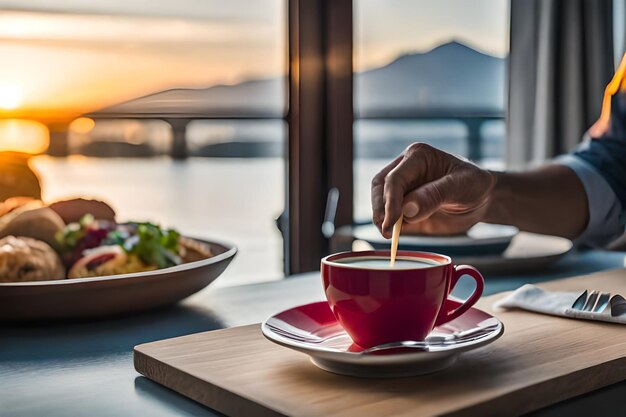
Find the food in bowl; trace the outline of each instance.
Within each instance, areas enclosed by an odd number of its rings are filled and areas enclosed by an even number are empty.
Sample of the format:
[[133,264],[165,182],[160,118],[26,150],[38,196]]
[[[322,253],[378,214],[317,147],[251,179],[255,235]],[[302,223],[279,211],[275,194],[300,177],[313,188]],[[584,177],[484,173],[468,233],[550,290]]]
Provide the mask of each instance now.
[[[209,258],[213,256],[209,245],[180,235],[176,230],[163,228],[150,222],[133,222],[119,223],[115,221],[115,213],[106,203],[94,200],[77,199],[59,202],[47,205],[40,201],[29,198],[16,198],[0,203],[0,282],[16,282],[81,278],[142,272],[165,268]],[[90,211],[96,212],[96,218]]]
[[0,239],[0,282],[13,282],[36,281],[65,279],[65,269],[59,257],[53,248],[46,243],[32,238],[24,237],[8,236]]
[[157,269],[155,265],[148,265],[142,262],[138,257],[131,255],[129,256],[121,246],[114,245],[102,246],[97,248],[85,250],[83,257],[78,259],[71,268],[68,273],[68,278],[75,278],[101,276],[121,274],[147,271]]
[[63,260],[69,271],[68,278],[77,278],[141,272],[170,267],[189,261],[204,259],[212,256],[209,248],[204,248],[202,244],[187,238],[182,238],[178,232],[172,229],[166,229],[149,222],[139,223],[135,222],[119,223],[109,220],[96,220],[90,215],[86,215],[78,222],[67,225],[65,229],[57,235],[57,240]]
[[28,237],[45,242],[54,248],[56,244],[55,235],[65,227],[65,223],[55,211],[47,207],[42,207],[31,210],[25,211],[14,217],[0,232],[0,237],[4,237],[10,235]]
[[12,197],[0,203],[0,229],[4,229],[14,218],[25,212],[46,206],[43,201],[29,197]]

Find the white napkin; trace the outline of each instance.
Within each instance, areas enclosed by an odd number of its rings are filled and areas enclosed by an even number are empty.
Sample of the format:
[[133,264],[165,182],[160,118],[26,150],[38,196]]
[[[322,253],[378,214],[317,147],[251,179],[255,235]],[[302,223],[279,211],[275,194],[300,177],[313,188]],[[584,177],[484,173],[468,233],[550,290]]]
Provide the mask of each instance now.
[[494,308],[502,308],[507,309],[516,308],[528,310],[545,314],[560,316],[577,319],[595,320],[616,323],[626,324],[626,299],[620,295],[612,295],[609,302],[604,310],[597,312],[582,311],[572,308],[573,303],[584,293],[580,292],[566,292],[546,291],[530,284],[525,284],[506,297],[494,303]]

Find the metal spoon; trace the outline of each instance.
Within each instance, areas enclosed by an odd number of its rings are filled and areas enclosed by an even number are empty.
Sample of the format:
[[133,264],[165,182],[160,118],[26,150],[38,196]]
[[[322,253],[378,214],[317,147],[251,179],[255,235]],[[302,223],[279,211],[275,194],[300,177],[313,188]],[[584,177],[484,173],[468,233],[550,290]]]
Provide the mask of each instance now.
[[400,348],[416,348],[426,350],[430,347],[434,347],[476,340],[490,333],[499,326],[498,320],[494,318],[483,321],[475,328],[462,331],[458,331],[447,335],[441,336],[434,335],[429,337],[423,341],[403,341],[387,343],[375,346],[364,350],[359,353],[363,354],[367,354],[379,351]]

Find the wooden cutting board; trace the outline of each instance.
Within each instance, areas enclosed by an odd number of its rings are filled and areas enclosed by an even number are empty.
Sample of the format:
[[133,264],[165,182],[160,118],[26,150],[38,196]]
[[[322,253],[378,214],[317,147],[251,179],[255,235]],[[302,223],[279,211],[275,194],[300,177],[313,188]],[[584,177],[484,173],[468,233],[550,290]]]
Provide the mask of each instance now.
[[[259,324],[197,334],[140,345],[135,348],[135,369],[145,376],[211,408],[232,416],[269,416],[286,415],[309,416],[490,416],[520,415],[626,379],[626,327],[622,325],[574,320],[520,311],[495,312],[505,325],[505,335],[491,345],[461,355],[456,364],[444,371],[419,377],[387,380],[363,379],[336,375],[320,370],[310,363],[307,356],[273,344],[262,336]],[[587,288],[626,294],[626,270],[616,270],[597,274],[541,284],[544,289],[581,291]],[[479,307],[493,313],[491,306],[503,293],[480,300]]]

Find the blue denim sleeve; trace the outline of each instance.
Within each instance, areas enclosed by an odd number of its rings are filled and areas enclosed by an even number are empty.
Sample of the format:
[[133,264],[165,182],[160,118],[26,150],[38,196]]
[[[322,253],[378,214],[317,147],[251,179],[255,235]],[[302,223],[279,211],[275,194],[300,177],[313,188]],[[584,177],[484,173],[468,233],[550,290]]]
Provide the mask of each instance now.
[[608,183],[623,207],[626,207],[626,138],[617,138],[604,136],[600,139],[587,139],[573,154],[584,160],[598,171]]
[[589,212],[589,220],[586,228],[577,239],[575,243],[598,247],[606,245],[624,233],[623,212],[622,208],[626,206],[626,142],[619,144],[604,138],[600,140],[587,140],[575,153],[558,157],[555,162],[567,166],[575,172],[581,181],[587,195]]
[[[626,89],[622,89],[625,81],[621,78],[614,78],[609,85],[606,92],[612,94],[609,101],[604,100],[601,116],[585,135],[585,140],[577,150],[571,154],[561,157],[556,161],[571,168],[579,177],[587,193],[589,212],[589,222],[586,229],[578,239],[580,243],[588,244],[594,246],[603,246],[624,233],[624,214],[623,210],[626,206]],[[613,91],[614,81],[619,83],[619,91]],[[623,73],[618,72],[615,77],[622,77]]]

